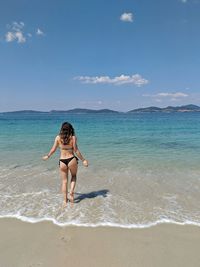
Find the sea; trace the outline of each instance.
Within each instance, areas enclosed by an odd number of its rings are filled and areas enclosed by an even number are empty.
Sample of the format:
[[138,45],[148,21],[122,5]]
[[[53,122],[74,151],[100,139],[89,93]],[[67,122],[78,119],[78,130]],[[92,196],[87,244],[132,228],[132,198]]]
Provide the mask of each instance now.
[[[0,113],[0,218],[11,217],[33,223],[48,220],[60,226],[71,225],[96,227],[95,226],[113,226],[128,228],[143,228],[162,223],[189,224],[200,226],[200,113],[195,112],[181,113],[90,113],[83,114],[57,113],[32,113],[28,114],[23,113]],[[89,166],[85,168],[79,159],[77,181],[75,192],[75,202],[73,206],[69,205],[62,210],[63,197],[61,191],[61,181],[58,163],[60,155],[59,149],[45,162],[41,158],[50,151],[56,137],[59,133],[61,125],[65,121],[69,122],[74,126],[80,151],[89,162]],[[70,186],[70,174],[68,184]]]

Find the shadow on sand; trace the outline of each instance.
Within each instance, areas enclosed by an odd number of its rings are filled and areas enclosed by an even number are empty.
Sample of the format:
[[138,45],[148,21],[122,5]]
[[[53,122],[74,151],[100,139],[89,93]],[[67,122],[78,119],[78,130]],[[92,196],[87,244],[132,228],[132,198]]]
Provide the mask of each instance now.
[[102,190],[95,191],[87,193],[75,193],[74,203],[78,203],[83,200],[86,199],[94,198],[99,196],[106,197],[107,197],[107,193],[110,191],[106,189],[102,189]]

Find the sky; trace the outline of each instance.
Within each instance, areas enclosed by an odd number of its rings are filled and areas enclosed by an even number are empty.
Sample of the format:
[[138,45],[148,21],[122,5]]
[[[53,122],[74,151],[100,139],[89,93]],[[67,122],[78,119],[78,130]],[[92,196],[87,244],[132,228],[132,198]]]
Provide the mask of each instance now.
[[66,110],[76,108],[102,109],[106,108],[121,111],[126,111],[136,108],[152,106],[164,107],[169,105],[178,106],[192,103],[200,106],[200,0],[68,0],[31,0],[9,0],[0,2],[0,112],[20,110],[39,110],[44,111],[55,110]]

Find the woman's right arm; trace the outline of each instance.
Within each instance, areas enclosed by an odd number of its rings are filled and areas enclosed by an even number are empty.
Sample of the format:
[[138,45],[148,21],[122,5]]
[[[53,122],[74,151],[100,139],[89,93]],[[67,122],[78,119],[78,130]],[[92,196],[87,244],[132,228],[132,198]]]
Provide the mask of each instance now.
[[43,156],[43,160],[47,160],[56,150],[59,144],[58,142],[58,138],[60,137],[56,136],[54,143],[51,149],[47,155]]
[[79,149],[78,148],[77,141],[77,137],[75,136],[73,136],[73,150],[81,161],[83,162],[83,165],[87,167],[88,166],[88,162],[82,155]]

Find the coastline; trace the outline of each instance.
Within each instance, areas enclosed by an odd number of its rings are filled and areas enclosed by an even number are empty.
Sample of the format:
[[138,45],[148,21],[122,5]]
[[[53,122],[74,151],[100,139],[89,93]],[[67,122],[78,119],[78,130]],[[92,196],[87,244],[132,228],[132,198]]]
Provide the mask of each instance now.
[[3,219],[16,219],[20,221],[33,224],[46,222],[54,224],[55,226],[64,227],[76,227],[89,228],[106,227],[128,229],[144,229],[153,227],[159,225],[166,224],[170,224],[180,226],[191,226],[200,227],[200,223],[199,223],[192,221],[187,220],[183,222],[179,222],[169,219],[161,219],[154,222],[150,222],[145,224],[124,224],[108,222],[102,223],[103,222],[97,223],[83,223],[73,222],[61,223],[59,222],[55,219],[49,217],[43,218],[38,218],[29,217],[18,215],[0,215],[0,220]]
[[1,111],[0,114],[51,114],[56,114],[60,113],[65,114],[84,114],[93,113],[98,114],[96,113],[104,114],[108,114],[133,113],[137,113],[150,112],[148,113],[163,112],[171,113],[178,112],[200,112],[200,106],[192,104],[185,104],[187,105],[175,106],[159,107],[155,106],[143,107],[133,109],[126,111],[113,110],[108,108],[98,109],[79,108],[75,108],[67,110],[50,110],[46,111],[38,110],[23,110],[5,111]]
[[18,267],[32,267],[41,266],[45,267],[88,266],[117,266],[157,267],[198,266],[200,259],[199,249],[200,243],[200,227],[191,225],[180,225],[164,223],[147,228],[130,229],[106,226],[95,227],[65,226],[61,227],[47,221],[35,223],[24,222],[13,218],[0,218],[0,232],[1,236],[0,247],[1,254],[0,259],[1,266]]

